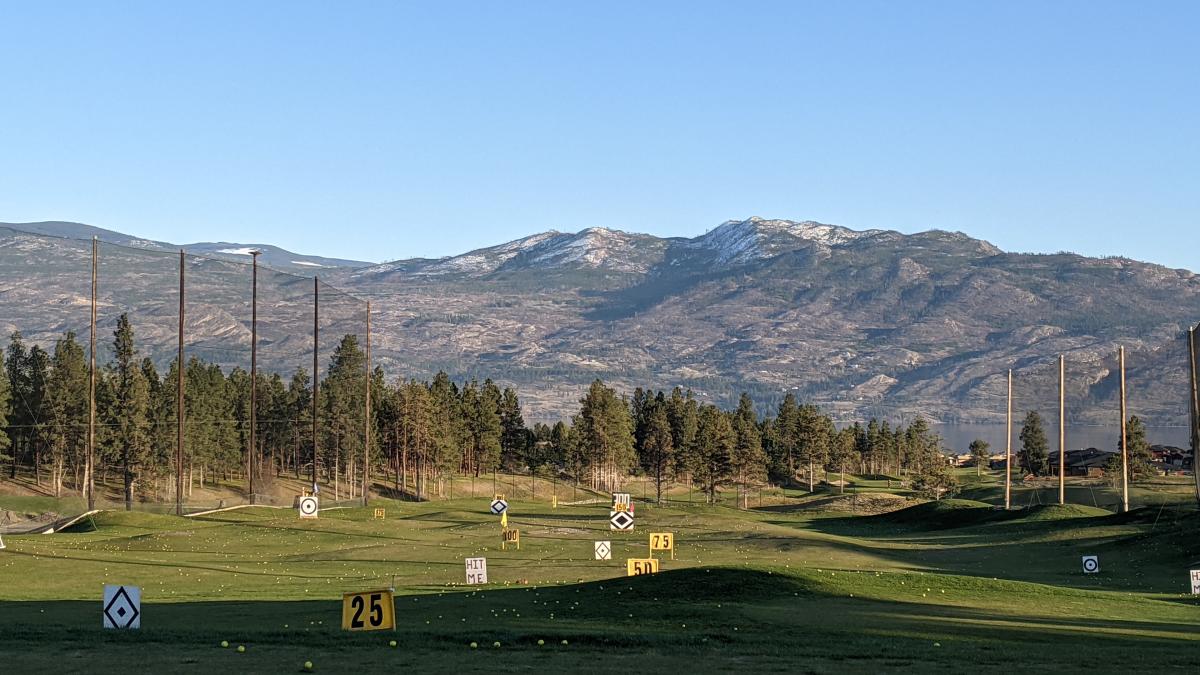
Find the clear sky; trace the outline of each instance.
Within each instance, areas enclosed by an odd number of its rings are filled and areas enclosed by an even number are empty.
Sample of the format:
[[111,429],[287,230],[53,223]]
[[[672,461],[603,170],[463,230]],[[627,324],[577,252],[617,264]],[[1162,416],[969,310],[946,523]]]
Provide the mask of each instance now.
[[372,260],[451,254],[544,230],[606,226],[665,235],[697,235],[727,219],[755,215],[914,231],[932,228],[961,230],[1012,250],[1120,254],[1200,271],[1200,2],[961,2],[421,2],[0,2],[0,221],[73,220],[177,243],[220,240],[277,244],[300,252]]

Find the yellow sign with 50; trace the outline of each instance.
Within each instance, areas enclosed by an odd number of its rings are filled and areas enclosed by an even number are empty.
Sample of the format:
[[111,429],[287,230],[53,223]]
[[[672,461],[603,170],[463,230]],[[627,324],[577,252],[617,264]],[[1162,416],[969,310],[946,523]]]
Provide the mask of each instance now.
[[653,574],[659,572],[659,562],[657,559],[649,558],[647,559],[627,559],[627,576],[635,576],[647,574]]

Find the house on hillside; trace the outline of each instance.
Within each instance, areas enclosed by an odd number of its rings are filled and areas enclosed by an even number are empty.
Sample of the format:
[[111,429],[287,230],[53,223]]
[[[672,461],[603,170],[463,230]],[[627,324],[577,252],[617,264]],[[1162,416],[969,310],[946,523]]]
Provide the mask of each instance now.
[[[1105,467],[1109,461],[1116,453],[1095,448],[1069,450],[1065,453],[1066,457],[1066,468],[1065,475],[1076,477],[1099,478],[1103,477]],[[1059,472],[1059,452],[1050,452],[1048,457],[1050,466],[1049,473],[1056,476]]]
[[1159,445],[1153,445],[1150,449],[1155,464],[1162,470],[1168,473],[1172,471],[1182,471],[1191,455],[1190,451],[1173,446]]

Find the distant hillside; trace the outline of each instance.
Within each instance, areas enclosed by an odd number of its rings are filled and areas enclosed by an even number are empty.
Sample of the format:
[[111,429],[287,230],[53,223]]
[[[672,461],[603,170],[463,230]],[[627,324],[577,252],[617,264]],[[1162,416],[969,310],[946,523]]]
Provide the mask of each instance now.
[[279,270],[309,275],[321,270],[336,268],[356,268],[370,266],[366,262],[297,254],[271,245],[232,243],[227,242],[211,243],[205,242],[181,245],[138,238],[112,231],[83,224],[63,221],[46,221],[30,223],[0,223],[0,227],[21,231],[67,238],[90,239],[94,236],[103,242],[152,251],[167,251],[176,252],[181,248],[191,253],[231,260],[249,260],[250,251],[261,251],[260,263]]
[[[1115,418],[1115,354],[1118,343],[1128,347],[1130,410],[1159,425],[1186,420],[1185,326],[1200,319],[1200,277],[1190,272],[1121,258],[1010,253],[959,232],[858,231],[820,223],[755,218],[727,222],[694,238],[663,238],[598,227],[570,234],[552,231],[442,259],[413,259],[372,266],[280,252],[291,263],[286,271],[320,278],[373,301],[374,354],[393,376],[427,377],[442,368],[455,377],[490,377],[520,386],[532,419],[554,419],[572,409],[588,382],[597,376],[629,391],[635,386],[693,388],[702,398],[729,405],[746,389],[766,408],[790,391],[823,405],[845,420],[870,414],[903,417],[919,413],[943,421],[1001,421],[1006,369],[1016,369],[1017,411],[1055,407],[1055,358],[1063,352],[1068,360],[1068,402],[1075,422],[1112,422]],[[0,322],[48,337],[65,324],[51,319],[78,301],[31,277],[21,233],[0,234]],[[309,308],[300,284],[292,296],[273,298],[266,363],[288,371],[303,362]],[[196,297],[210,309],[202,321],[206,344],[220,345],[231,362],[241,358],[248,340],[244,299],[221,287]],[[121,302],[170,318],[172,297],[144,289],[124,294]],[[70,246],[36,253],[41,279],[76,264]],[[188,249],[243,260],[240,244],[202,244]],[[131,271],[119,282],[135,290],[146,284]],[[346,326],[360,320],[346,299]],[[295,261],[329,265],[320,270]]]

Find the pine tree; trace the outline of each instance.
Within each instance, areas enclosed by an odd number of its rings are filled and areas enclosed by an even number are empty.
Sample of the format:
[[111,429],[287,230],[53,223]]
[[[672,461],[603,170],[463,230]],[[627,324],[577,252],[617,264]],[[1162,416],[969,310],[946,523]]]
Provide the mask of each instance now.
[[659,392],[657,397],[653,399],[646,414],[647,419],[644,424],[641,456],[643,466],[656,483],[656,501],[661,503],[663,483],[666,479],[674,451],[672,432],[667,413],[667,402],[663,393]]
[[10,413],[11,391],[7,369],[3,352],[0,352],[0,461],[11,460],[11,456],[7,454],[10,448],[11,444],[8,428]]
[[766,480],[766,458],[762,445],[762,440],[752,400],[747,392],[743,392],[740,397],[738,407],[733,417],[733,427],[736,439],[732,460],[733,464],[732,468],[739,481],[743,495],[743,507],[748,503],[748,483]]
[[830,438],[834,430],[831,420],[815,406],[807,404],[799,407],[796,417],[796,424],[792,427],[794,436],[790,443],[795,449],[797,460],[807,463],[808,467],[809,491],[813,491],[815,487],[815,467],[825,464],[829,451]]
[[527,457],[532,445],[529,432],[525,425],[518,397],[515,391],[507,386],[502,392],[499,403],[499,413],[501,432],[502,464],[514,471],[523,464],[530,464]]
[[1018,459],[1023,471],[1038,476],[1045,474],[1048,467],[1048,444],[1040,416],[1036,411],[1032,411],[1027,414],[1019,437],[1022,444]]
[[733,455],[736,443],[736,437],[728,416],[714,406],[706,405],[700,409],[696,443],[698,456],[694,471],[696,480],[706,494],[708,503],[716,503],[718,490],[730,480],[733,469]]
[[[1155,476],[1157,472],[1152,463],[1153,457],[1146,436],[1145,427],[1141,420],[1136,414],[1127,419],[1126,434],[1128,441],[1129,481],[1134,482]],[[1116,478],[1121,476],[1122,448],[1122,439],[1118,433],[1116,455],[1111,458],[1106,466],[1106,475]]]
[[82,490],[79,472],[82,468],[86,451],[87,433],[88,370],[82,347],[76,342],[74,333],[69,332],[56,343],[51,361],[51,368],[47,390],[47,442],[51,457],[52,474],[51,479],[55,496],[60,498],[65,474],[69,465],[76,468],[75,488]]
[[698,405],[691,391],[684,393],[679,387],[675,387],[667,404],[667,415],[671,427],[673,455],[672,468],[677,479],[691,472],[695,464],[696,456],[696,446],[695,442],[698,425]]
[[123,478],[125,510],[132,510],[137,469],[149,453],[148,415],[149,399],[149,388],[138,363],[133,330],[125,313],[118,318],[113,344],[113,361],[109,366],[109,378],[111,382],[112,404],[109,410],[108,422],[113,431],[112,439],[120,456]]
[[311,427],[312,423],[312,389],[308,372],[302,367],[298,367],[289,381],[286,398],[286,418],[289,422],[288,434],[291,438],[291,446],[293,458],[293,467],[295,478],[301,478],[301,466],[306,463],[310,464],[310,475],[316,475],[315,469],[311,465],[316,462],[313,450]]
[[628,408],[617,396],[615,392],[598,379],[593,382],[581,403],[575,429],[578,434],[578,447],[584,454],[586,465],[591,471],[593,489],[616,490],[619,486],[619,477],[627,472],[635,461],[633,427]]
[[969,450],[977,470],[977,476],[982,474],[982,469],[988,462],[990,458],[990,443],[981,439],[974,439],[969,446]]
[[784,483],[790,483],[796,479],[796,466],[799,459],[799,429],[801,412],[794,395],[789,392],[780,403],[775,420],[775,428],[774,437],[778,440],[775,446],[776,454],[772,459],[772,463],[777,467],[776,474],[784,476]]

